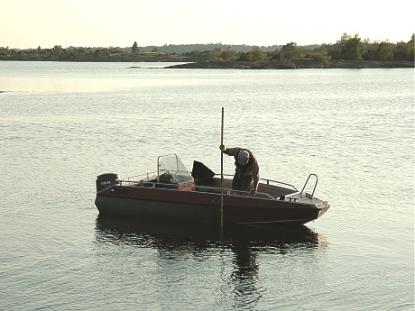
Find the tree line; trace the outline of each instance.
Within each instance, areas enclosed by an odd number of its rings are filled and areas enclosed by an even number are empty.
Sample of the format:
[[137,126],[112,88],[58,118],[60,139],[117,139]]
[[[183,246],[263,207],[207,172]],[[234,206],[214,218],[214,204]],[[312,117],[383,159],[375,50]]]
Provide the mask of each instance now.
[[344,33],[336,43],[307,46],[299,46],[294,42],[290,42],[284,45],[267,47],[240,45],[209,44],[183,45],[171,45],[144,47],[139,47],[136,41],[131,47],[99,47],[72,47],[64,48],[59,45],[49,48],[23,49],[16,49],[5,47],[0,47],[0,60],[33,60],[56,61],[172,61],[195,62],[248,63],[274,63],[299,65],[308,63],[326,67],[335,62],[360,62],[365,61],[392,62],[397,61],[414,63],[414,33],[407,42],[399,42],[393,43],[388,41],[376,42],[361,38],[358,34],[352,35]]
[[413,33],[409,41],[393,43],[387,41],[379,42],[371,42],[367,39],[363,41],[357,34],[353,36],[347,34],[343,34],[339,41],[334,44],[323,44],[313,48],[298,46],[294,41],[286,44],[272,52],[263,52],[260,48],[256,48],[248,52],[235,52],[229,49],[223,50],[215,49],[209,53],[209,57],[214,60],[223,61],[242,61],[255,62],[278,61],[304,61],[308,60],[324,64],[328,64],[334,61],[405,61],[414,62],[414,35]]

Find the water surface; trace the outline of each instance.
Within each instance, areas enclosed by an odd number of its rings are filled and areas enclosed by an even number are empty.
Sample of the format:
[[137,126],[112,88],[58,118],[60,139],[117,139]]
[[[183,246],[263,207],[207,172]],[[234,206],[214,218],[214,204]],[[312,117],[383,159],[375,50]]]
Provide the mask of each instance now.
[[[3,180],[0,225],[0,310],[192,310],[197,309],[208,310],[412,310],[414,306],[414,96],[413,69],[238,70],[163,69],[163,64],[109,63],[0,62],[0,91],[7,91],[0,94],[0,169]],[[223,105],[225,109],[225,145],[249,147],[259,160],[261,176],[284,181],[301,188],[309,172],[318,174],[319,180],[316,196],[330,202],[331,208],[323,217],[297,232],[252,232],[228,231],[222,248],[217,232],[200,228],[142,223],[100,218],[94,205],[95,177],[104,172],[117,172],[124,178],[155,170],[157,155],[176,152],[190,169],[193,160],[200,160],[219,173],[220,109]],[[225,172],[233,173],[233,158],[225,157]]]

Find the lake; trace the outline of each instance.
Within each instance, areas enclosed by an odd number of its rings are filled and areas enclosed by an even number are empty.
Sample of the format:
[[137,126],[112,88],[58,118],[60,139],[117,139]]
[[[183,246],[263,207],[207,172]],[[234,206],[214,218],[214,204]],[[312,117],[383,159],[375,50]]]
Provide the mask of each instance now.
[[[94,63],[12,62],[0,61],[0,172],[3,180],[0,225],[0,310],[414,310],[414,69],[205,70],[197,69],[166,69],[164,63]],[[315,196],[330,202],[331,207],[325,215],[300,230],[264,233],[227,232],[222,244],[216,233],[197,228],[172,224],[143,223],[122,219],[101,219],[94,204],[96,175],[113,171],[124,178],[156,170],[156,156],[176,152],[190,170],[193,160],[200,160],[216,172],[220,172],[220,137],[221,107],[225,108],[224,145],[250,148],[258,159],[261,176],[290,183],[301,189],[309,173],[316,173],[320,179]],[[233,159],[225,156],[225,173],[233,173]]]

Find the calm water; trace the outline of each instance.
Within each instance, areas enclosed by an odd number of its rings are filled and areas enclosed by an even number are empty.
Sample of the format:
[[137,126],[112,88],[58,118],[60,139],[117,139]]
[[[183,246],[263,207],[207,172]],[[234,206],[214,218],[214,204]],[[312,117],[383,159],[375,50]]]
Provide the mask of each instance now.
[[[0,207],[0,310],[414,310],[414,71],[410,69],[326,70],[164,70],[161,64],[0,62],[0,92],[0,115],[0,175],[2,179]],[[219,173],[220,108],[225,106],[225,146],[248,146],[258,158],[262,176],[288,182],[301,187],[309,173],[317,173],[320,181],[315,196],[331,202],[331,209],[322,218],[295,232],[226,232],[223,249],[216,233],[200,228],[100,219],[94,204],[96,175],[106,172],[115,172],[126,178],[155,169],[157,155],[176,152],[190,169],[193,159],[200,160]],[[233,173],[233,160],[226,157],[225,172]]]

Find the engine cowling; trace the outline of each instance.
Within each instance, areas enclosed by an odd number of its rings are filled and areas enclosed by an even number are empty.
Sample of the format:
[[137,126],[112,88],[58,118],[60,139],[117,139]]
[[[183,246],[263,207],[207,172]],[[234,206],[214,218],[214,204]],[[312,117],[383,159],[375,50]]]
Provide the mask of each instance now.
[[112,173],[107,173],[98,176],[96,182],[96,188],[97,192],[99,192],[112,186],[120,184],[120,180],[118,174]]

